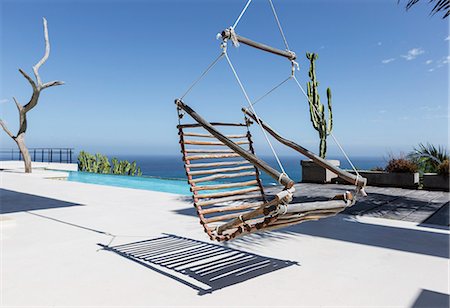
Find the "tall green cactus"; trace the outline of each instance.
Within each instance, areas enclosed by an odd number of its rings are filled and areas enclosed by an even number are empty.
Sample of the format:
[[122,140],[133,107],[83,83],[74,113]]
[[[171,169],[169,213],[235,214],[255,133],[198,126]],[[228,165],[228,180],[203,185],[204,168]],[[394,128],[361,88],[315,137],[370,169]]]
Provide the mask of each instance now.
[[310,109],[310,117],[314,128],[318,131],[320,139],[320,157],[325,158],[327,149],[326,138],[331,133],[333,126],[333,118],[332,109],[331,92],[330,88],[327,88],[328,112],[328,122],[325,115],[325,106],[321,103],[319,94],[318,93],[318,89],[319,83],[316,78],[315,66],[315,62],[318,58],[318,55],[314,53],[306,53],[306,57],[310,60],[310,67],[309,74],[310,80],[307,84],[307,92]]

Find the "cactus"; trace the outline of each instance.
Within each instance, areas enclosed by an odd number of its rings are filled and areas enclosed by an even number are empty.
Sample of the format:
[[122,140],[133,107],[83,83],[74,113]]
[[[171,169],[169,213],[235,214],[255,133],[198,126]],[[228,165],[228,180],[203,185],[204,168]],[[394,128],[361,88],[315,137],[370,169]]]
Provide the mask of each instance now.
[[127,160],[120,161],[116,158],[112,158],[111,163],[109,161],[108,157],[104,155],[100,154],[93,155],[88,153],[84,151],[80,151],[78,158],[78,170],[88,172],[94,173],[113,174],[137,176],[142,176],[142,172],[134,160],[131,164]]
[[108,159],[105,155],[97,154],[96,155],[96,159],[98,167],[97,173],[101,173],[106,174],[110,173],[111,169],[111,166]]
[[85,171],[87,166],[87,159],[86,152],[82,151],[81,150],[78,156],[78,170],[81,171]]
[[325,106],[321,103],[319,94],[318,93],[318,89],[319,83],[316,78],[315,66],[315,62],[318,58],[318,55],[314,53],[306,53],[306,57],[310,60],[310,67],[309,74],[310,80],[307,84],[307,90],[308,100],[310,108],[310,117],[314,128],[318,131],[320,139],[320,149],[319,153],[320,157],[325,158],[327,149],[326,138],[331,133],[333,126],[333,118],[332,109],[331,92],[330,88],[327,88],[328,112],[328,122],[325,115]]
[[111,161],[112,165],[111,173],[114,174],[120,174],[119,166],[119,162],[117,158],[113,158]]
[[136,173],[136,161],[133,161],[130,167],[130,175],[134,176]]

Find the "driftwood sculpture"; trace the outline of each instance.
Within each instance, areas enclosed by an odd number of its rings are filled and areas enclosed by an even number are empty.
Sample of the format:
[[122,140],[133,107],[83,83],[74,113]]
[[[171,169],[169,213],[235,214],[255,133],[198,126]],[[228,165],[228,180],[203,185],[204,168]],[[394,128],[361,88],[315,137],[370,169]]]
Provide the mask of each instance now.
[[[235,28],[251,2],[248,0],[247,4],[232,27],[224,30],[217,37],[222,40],[221,47],[223,52],[208,67],[181,98],[175,100],[179,119],[178,132],[187,178],[192,192],[194,205],[204,230],[212,240],[225,241],[248,233],[285,227],[309,220],[314,220],[335,215],[355,203],[358,193],[364,194],[366,180],[356,172],[356,175],[340,169],[321,157],[304,148],[298,144],[281,136],[257,115],[253,105],[259,100],[251,101],[227,53],[227,42],[231,41],[235,47],[240,43],[288,59],[291,63],[291,76],[261,97],[265,97],[288,80],[293,79],[309,101],[309,97],[295,77],[295,70],[298,66],[295,61],[296,55],[289,48],[271,0],[269,1],[286,46],[286,50],[279,49],[242,37],[235,32]],[[222,58],[226,59],[249,106],[243,109],[245,119],[244,123],[232,123],[208,122],[182,100],[189,92],[212,68]],[[295,189],[294,182],[286,173],[269,139],[268,134],[284,145],[289,147],[308,157],[317,164],[333,172],[343,179],[354,185],[356,193],[347,191],[329,200],[300,203],[293,202]],[[252,123],[256,123],[261,129],[277,160],[281,171],[277,170],[255,155],[252,138],[249,128]],[[265,193],[259,173],[264,172],[275,180],[281,187],[279,192],[269,196]],[[181,123],[186,115],[196,123]],[[317,106],[310,102],[310,107],[317,114]],[[234,130],[245,128],[244,132]]]
[[23,106],[14,96],[13,98],[19,113],[19,127],[18,131],[15,135],[9,130],[4,121],[0,119],[0,124],[7,135],[13,139],[17,145],[19,149],[24,162],[26,174],[32,172],[30,155],[25,143],[25,136],[27,129],[27,113],[37,105],[42,90],[55,86],[65,84],[61,81],[54,81],[43,83],[40,77],[39,72],[40,67],[47,61],[50,53],[50,47],[47,24],[47,20],[43,18],[45,49],[44,55],[38,63],[33,68],[33,72],[35,77],[35,81],[24,71],[20,68],[19,71],[31,85],[32,89],[32,95],[28,103]]

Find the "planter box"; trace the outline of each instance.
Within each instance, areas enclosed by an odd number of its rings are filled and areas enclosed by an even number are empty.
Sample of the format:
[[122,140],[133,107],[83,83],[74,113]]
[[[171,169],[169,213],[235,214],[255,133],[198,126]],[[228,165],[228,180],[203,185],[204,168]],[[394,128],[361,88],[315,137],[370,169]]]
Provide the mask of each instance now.
[[[374,186],[398,187],[401,188],[410,188],[414,189],[418,188],[419,182],[419,173],[390,173],[382,171],[358,171],[360,175],[367,179],[367,185]],[[352,170],[351,173],[355,174]]]
[[450,191],[449,190],[449,176],[441,175],[434,173],[425,173],[423,176],[423,189],[430,190]]
[[[302,172],[302,182],[309,183],[329,183],[333,182],[338,179],[336,174],[320,166],[311,160],[301,160]],[[328,160],[328,162],[332,163],[334,166],[339,167],[341,162],[337,160]]]

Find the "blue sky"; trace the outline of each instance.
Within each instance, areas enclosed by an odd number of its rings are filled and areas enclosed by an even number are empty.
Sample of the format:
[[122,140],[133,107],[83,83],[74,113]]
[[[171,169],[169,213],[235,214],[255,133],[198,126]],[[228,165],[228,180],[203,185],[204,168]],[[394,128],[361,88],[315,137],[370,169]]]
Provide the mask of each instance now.
[[[50,59],[40,70],[43,81],[64,80],[66,85],[45,90],[38,105],[28,116],[27,144],[31,147],[65,147],[118,154],[177,154],[179,150],[176,112],[173,102],[220,52],[216,34],[233,23],[246,1],[1,1],[1,66],[0,99],[1,117],[14,132],[18,126],[18,116],[11,96],[15,96],[25,104],[31,93],[30,86],[16,69],[22,68],[31,74],[31,68],[43,54],[42,16],[47,18],[51,45]],[[274,1],[291,48],[297,53],[300,70],[296,75],[304,86],[307,81],[308,64],[305,51],[318,52],[317,74],[324,103],[326,87],[331,87],[333,94],[334,133],[351,156],[381,156],[390,153],[406,152],[419,142],[448,145],[448,103],[449,23],[438,16],[429,17],[430,6],[425,1],[407,12],[394,0],[362,1],[308,1]],[[284,135],[314,150],[318,151],[318,135],[310,123],[307,103],[293,83],[289,82],[257,105],[258,114]],[[226,62],[222,61],[185,100],[208,120],[236,121],[242,119],[240,108],[246,104]],[[243,46],[230,49],[229,54],[252,98],[256,98],[289,75],[290,63],[284,59]],[[254,0],[236,29],[241,35],[281,48],[283,44],[267,1]],[[255,126],[258,153],[268,153],[269,149]],[[1,131],[1,148],[12,148],[15,144]],[[340,153],[329,138],[329,155]],[[285,155],[293,153],[277,145],[277,151]]]

